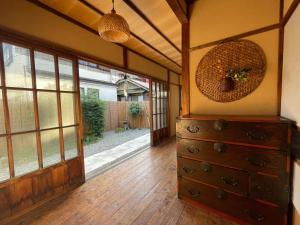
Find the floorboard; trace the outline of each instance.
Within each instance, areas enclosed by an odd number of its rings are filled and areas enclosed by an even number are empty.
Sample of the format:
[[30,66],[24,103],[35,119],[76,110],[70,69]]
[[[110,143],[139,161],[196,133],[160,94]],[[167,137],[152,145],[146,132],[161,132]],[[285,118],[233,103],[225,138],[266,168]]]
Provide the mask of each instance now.
[[215,215],[194,207],[177,198],[176,155],[176,146],[175,139],[164,143],[158,147],[149,149],[96,177],[88,181],[83,185],[75,190],[48,203],[42,207],[25,216],[17,221],[14,221],[10,224],[29,225],[138,225],[233,225],[234,223],[224,220]]

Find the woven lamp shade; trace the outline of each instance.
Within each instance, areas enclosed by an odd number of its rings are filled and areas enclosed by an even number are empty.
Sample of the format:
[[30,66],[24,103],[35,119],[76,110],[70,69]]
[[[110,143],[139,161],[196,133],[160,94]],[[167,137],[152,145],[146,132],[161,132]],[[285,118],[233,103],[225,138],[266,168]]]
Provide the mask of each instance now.
[[112,42],[120,43],[128,41],[130,36],[130,31],[129,26],[125,19],[121,16],[117,14],[116,14],[115,10],[112,10],[111,13],[107,14],[103,16],[99,23],[98,30],[99,34],[103,39],[107,41]]

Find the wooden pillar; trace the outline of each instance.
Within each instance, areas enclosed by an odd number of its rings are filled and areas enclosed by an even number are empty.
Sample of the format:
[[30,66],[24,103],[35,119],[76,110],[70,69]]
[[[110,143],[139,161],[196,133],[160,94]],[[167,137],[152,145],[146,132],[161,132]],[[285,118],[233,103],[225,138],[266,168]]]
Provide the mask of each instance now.
[[189,26],[189,22],[187,23],[182,24],[182,115],[185,115],[190,114],[190,81],[189,62],[189,34],[190,30]]

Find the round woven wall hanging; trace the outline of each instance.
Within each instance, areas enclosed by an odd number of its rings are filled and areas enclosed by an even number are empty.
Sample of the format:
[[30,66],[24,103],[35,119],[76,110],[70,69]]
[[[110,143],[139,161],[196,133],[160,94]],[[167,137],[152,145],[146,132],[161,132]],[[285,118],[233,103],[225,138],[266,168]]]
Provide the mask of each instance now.
[[210,50],[200,61],[196,73],[196,82],[197,86],[202,93],[210,99],[219,102],[229,102],[241,99],[255,90],[261,83],[264,77],[266,65],[266,59],[263,50],[256,43],[246,40],[240,40],[238,41],[233,41],[221,44]]

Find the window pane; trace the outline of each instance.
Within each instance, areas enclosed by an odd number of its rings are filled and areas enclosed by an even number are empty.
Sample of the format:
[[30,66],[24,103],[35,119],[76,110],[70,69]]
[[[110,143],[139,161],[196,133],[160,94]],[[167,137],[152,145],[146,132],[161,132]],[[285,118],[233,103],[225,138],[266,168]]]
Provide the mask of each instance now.
[[31,70],[30,52],[29,49],[24,48],[9,44],[5,43],[3,43],[3,53],[5,69],[6,81],[6,86],[11,87],[21,87],[30,88],[32,87]]
[[74,89],[73,70],[73,65],[72,61],[67,59],[61,58],[58,59],[59,65],[59,69],[60,85],[60,89],[66,91],[73,91]]
[[152,96],[155,97],[156,97],[156,83],[154,82],[152,82]]
[[5,121],[4,116],[3,105],[2,90],[1,88],[0,91],[0,134],[6,133],[5,128]]
[[6,180],[10,178],[9,171],[8,159],[7,152],[7,146],[6,137],[0,137],[0,182]]
[[158,82],[156,85],[157,90],[156,88],[156,91],[157,97],[160,97],[160,84]]
[[7,94],[9,110],[10,120],[10,124],[12,132],[26,131],[35,129],[34,110],[33,99],[33,95],[32,91],[7,90]]
[[153,115],[153,130],[157,130],[156,121],[156,115]]
[[36,84],[38,89],[49,89],[54,90],[56,89],[55,70],[54,60],[54,56],[40,52],[35,51],[34,54],[35,65],[36,75]]
[[63,130],[64,136],[64,140],[65,158],[66,160],[69,159],[73,158],[78,156],[77,141],[76,127],[70,127],[68,128],[64,128]]
[[42,131],[41,134],[42,150],[43,156],[43,166],[46,167],[60,162],[61,160],[60,148],[59,137],[59,130],[57,129],[54,130]]
[[161,104],[160,101],[162,100],[159,98],[157,98],[157,113],[160,113],[161,111],[161,106],[160,108]]
[[156,99],[154,98],[152,98],[152,100],[153,104],[152,102],[153,105],[152,110],[154,115],[156,112]]
[[75,120],[74,99],[74,94],[66,93],[61,93],[61,98],[62,116],[63,126],[71,125],[75,124]]
[[57,127],[58,125],[57,96],[57,94],[52,92],[38,92],[38,104],[40,129]]
[[157,129],[159,130],[161,128],[160,123],[160,114],[158,114],[157,117]]
[[14,159],[15,175],[17,176],[25,174],[38,169],[39,168],[38,163],[38,159],[36,145],[36,133],[34,132],[30,133],[18,135],[13,135],[12,137],[13,151]]

